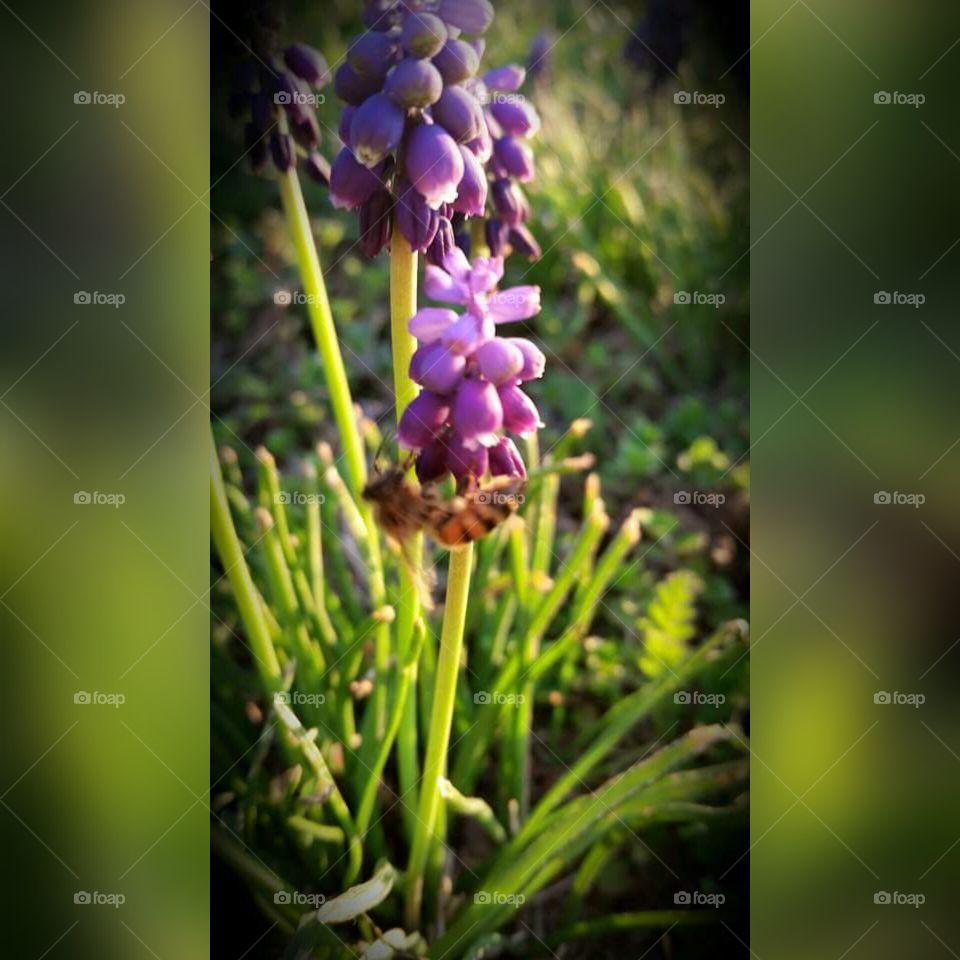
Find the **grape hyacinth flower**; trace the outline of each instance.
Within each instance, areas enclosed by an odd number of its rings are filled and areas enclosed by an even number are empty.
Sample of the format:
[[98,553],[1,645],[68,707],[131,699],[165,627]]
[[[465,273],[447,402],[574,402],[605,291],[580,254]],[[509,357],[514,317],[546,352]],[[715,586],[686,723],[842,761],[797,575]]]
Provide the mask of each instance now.
[[498,336],[498,325],[527,320],[540,312],[540,287],[526,285],[497,291],[504,269],[503,258],[477,258],[471,263],[461,249],[455,247],[444,256],[443,266],[427,266],[424,291],[433,299],[465,309],[459,314],[450,308],[424,307],[410,319],[409,330],[419,345],[411,363],[410,377],[424,389],[407,408],[398,427],[400,445],[417,452],[417,472],[422,482],[439,480],[450,471],[459,482],[470,476],[479,478],[489,471],[492,475],[526,476],[523,460],[513,440],[504,434],[528,436],[542,427],[539,412],[520,385],[543,375],[546,358],[529,339]]
[[321,136],[315,108],[324,98],[316,91],[329,84],[331,77],[327,62],[321,53],[304,43],[295,42],[283,49],[280,60],[269,51],[276,46],[273,32],[277,27],[277,23],[262,21],[258,24],[261,48],[254,57],[243,60],[237,67],[230,99],[230,113],[237,119],[246,118],[244,134],[251,167],[256,172],[263,171],[271,160],[278,171],[284,173],[300,163],[308,176],[322,185],[330,184],[331,164],[319,151]]

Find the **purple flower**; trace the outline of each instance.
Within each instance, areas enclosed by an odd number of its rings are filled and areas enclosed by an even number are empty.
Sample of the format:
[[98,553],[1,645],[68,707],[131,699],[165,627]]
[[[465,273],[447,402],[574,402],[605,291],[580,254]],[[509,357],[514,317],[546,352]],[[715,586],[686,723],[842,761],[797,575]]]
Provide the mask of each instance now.
[[391,232],[391,212],[394,200],[391,194],[386,189],[379,189],[360,206],[359,213],[360,243],[364,255],[371,259],[389,244]]
[[469,34],[482,34],[488,29],[494,18],[494,9],[489,0],[441,0],[438,10],[439,16],[448,24],[452,25]]
[[517,375],[518,379],[523,382],[541,378],[544,374],[546,359],[542,351],[528,339],[522,338],[508,338],[507,342],[517,347],[523,356],[523,367]]
[[427,391],[422,391],[407,407],[402,416],[398,427],[397,436],[400,445],[408,449],[419,450],[426,446],[440,431],[450,414],[450,405],[447,399]]
[[448,452],[445,440],[442,436],[438,436],[425,445],[420,452],[416,462],[416,473],[421,483],[430,483],[438,481],[446,475],[449,469],[447,464]]
[[339,209],[355,209],[369,199],[375,191],[383,187],[382,176],[383,168],[379,165],[374,168],[368,168],[358,162],[349,148],[345,146],[336,157],[331,171],[330,188],[330,196],[333,206]]
[[498,432],[504,424],[504,411],[501,399],[496,387],[490,382],[475,378],[466,378],[462,383],[453,403],[452,414],[452,421],[454,428],[466,446],[474,448],[478,445],[492,446],[499,442]]
[[408,324],[409,333],[423,344],[429,344],[440,339],[443,333],[457,321],[458,317],[454,311],[443,308],[421,308],[410,320]]
[[493,336],[495,331],[492,321],[486,317],[478,317],[471,313],[466,313],[443,332],[440,339],[444,346],[452,352],[466,356],[473,354],[479,347]]
[[342,111],[338,127],[338,135],[341,141],[345,145],[349,145],[350,139],[350,126],[352,118],[356,111],[355,107],[347,105]]
[[431,113],[435,122],[439,124],[458,142],[463,143],[474,140],[479,137],[484,126],[484,118],[482,109],[476,98],[461,86],[447,86],[434,105]]
[[478,348],[475,354],[480,372],[488,380],[495,384],[499,385],[518,377],[524,366],[525,359],[524,355],[516,344],[506,339],[495,337]]
[[336,71],[334,77],[334,90],[338,98],[353,106],[359,106],[380,90],[382,84],[380,78],[372,78],[359,74],[347,63],[343,63]]
[[294,43],[285,49],[283,54],[284,60],[289,69],[298,77],[317,87],[329,83],[330,79],[329,69],[326,61],[322,54],[309,45],[302,43]]
[[348,49],[347,62],[357,74],[380,80],[385,76],[394,59],[396,49],[388,34],[376,31],[367,31],[353,40]]
[[485,84],[492,89],[503,92],[516,92],[523,84],[527,73],[523,66],[510,64],[488,71],[483,78]]
[[485,228],[485,236],[488,248],[493,256],[502,256],[505,247],[507,243],[507,232],[509,228],[498,218],[490,218],[486,221]]
[[540,128],[540,119],[535,109],[527,101],[514,97],[495,97],[489,108],[495,121],[505,134],[518,137],[528,137],[534,135]]
[[489,448],[489,468],[492,476],[518,476],[526,479],[527,473],[522,458],[513,440],[503,436],[497,446]]
[[509,180],[501,178],[494,181],[491,190],[494,206],[501,220],[509,225],[514,226],[523,222],[527,208],[521,191],[514,183]]
[[433,242],[427,252],[427,259],[430,265],[441,264],[449,253],[456,247],[456,240],[451,221],[446,217],[441,217],[439,228]]
[[431,57],[440,51],[447,39],[447,30],[443,20],[433,14],[421,12],[408,13],[404,20],[401,36],[401,43],[404,51],[410,56],[425,58]]
[[444,91],[442,78],[436,67],[428,60],[408,57],[396,65],[388,76],[384,86],[384,92],[399,106],[410,109],[428,107],[438,101]]
[[431,392],[441,395],[446,395],[454,391],[461,381],[466,364],[465,357],[452,352],[441,343],[435,342],[421,346],[413,355],[409,371],[411,379]]
[[489,457],[487,447],[481,444],[469,446],[467,441],[455,430],[450,433],[446,441],[446,466],[458,481],[470,477],[481,477],[486,474],[489,466]]
[[449,39],[433,58],[433,63],[441,74],[445,83],[449,85],[458,84],[474,76],[479,68],[479,57],[475,49],[462,40],[454,39]]
[[401,233],[415,251],[425,252],[436,236],[440,223],[439,213],[429,207],[425,200],[409,181],[403,181],[397,188],[397,201],[395,211],[396,221]]
[[458,187],[458,195],[453,204],[454,210],[461,212],[469,216],[481,216],[485,210],[488,191],[488,183],[484,169],[478,158],[468,149],[461,144],[460,149],[464,164],[464,175]]
[[274,131],[270,136],[270,149],[274,163],[278,170],[283,173],[288,171],[294,166],[296,157],[294,144],[292,138],[288,135]]
[[402,109],[385,95],[378,93],[366,100],[357,110],[352,119],[350,127],[351,147],[356,158],[365,166],[372,167],[376,165],[398,146],[403,136],[405,121],[405,115]]
[[[464,174],[464,162],[458,147],[454,140],[438,126],[424,124],[415,128],[408,139],[405,158],[407,175],[431,208],[438,209],[442,204],[451,203],[457,198],[457,188]],[[362,109],[353,120],[352,131],[356,128]]]
[[511,137],[504,137],[494,141],[494,154],[497,162],[506,174],[523,183],[532,181],[535,175],[533,154],[531,149],[523,142]]
[[509,228],[508,241],[513,250],[532,261],[539,259],[542,254],[541,247],[525,225],[520,225]]
[[538,314],[541,308],[541,291],[539,286],[533,285],[526,285],[506,289],[492,294],[488,299],[487,307],[490,315],[496,323],[512,322],[528,319]]
[[523,436],[531,434],[544,425],[534,404],[518,386],[508,384],[500,387],[498,393],[503,415],[502,420],[503,426],[507,431]]

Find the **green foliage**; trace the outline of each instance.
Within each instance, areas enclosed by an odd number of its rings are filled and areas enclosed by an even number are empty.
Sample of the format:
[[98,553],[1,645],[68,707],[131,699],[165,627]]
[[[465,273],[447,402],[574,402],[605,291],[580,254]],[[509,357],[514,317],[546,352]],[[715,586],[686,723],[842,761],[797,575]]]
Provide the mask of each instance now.
[[639,622],[644,652],[638,665],[649,678],[657,678],[675,670],[687,654],[687,649],[696,632],[696,600],[703,588],[702,580],[690,570],[679,570],[667,576],[657,585],[644,617]]

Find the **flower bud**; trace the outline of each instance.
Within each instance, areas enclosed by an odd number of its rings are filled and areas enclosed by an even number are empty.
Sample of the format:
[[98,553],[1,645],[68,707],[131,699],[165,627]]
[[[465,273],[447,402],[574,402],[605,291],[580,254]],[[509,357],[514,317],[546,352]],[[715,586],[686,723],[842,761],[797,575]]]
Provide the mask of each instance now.
[[503,222],[496,218],[489,218],[485,224],[485,237],[488,248],[492,256],[502,256],[505,247],[507,242],[507,233],[509,228]]
[[395,0],[367,0],[361,21],[370,29],[389,33],[394,23],[397,6]]
[[525,209],[524,201],[518,187],[512,181],[505,179],[499,179],[494,181],[491,188],[492,192],[493,203],[501,219],[509,225],[513,226],[523,222]]
[[411,379],[433,393],[444,395],[451,394],[461,381],[466,364],[466,360],[463,356],[453,353],[439,342],[434,342],[420,347],[412,357],[409,371]]
[[447,39],[447,29],[442,19],[433,14],[422,12],[407,13],[404,21],[401,36],[401,45],[406,54],[413,57],[430,58],[440,51]]
[[384,85],[384,92],[398,105],[405,108],[424,108],[436,103],[440,99],[443,92],[443,80],[437,68],[428,60],[409,57],[401,61],[389,74]]
[[502,420],[504,429],[512,433],[524,436],[534,433],[544,425],[535,405],[520,388],[514,385],[504,385],[499,388],[498,395],[501,402],[503,414]]
[[370,78],[357,73],[348,63],[342,63],[336,71],[334,77],[334,91],[339,98],[346,103],[355,106],[359,106],[370,97],[379,91],[382,85],[380,78]]
[[281,104],[286,113],[296,121],[303,121],[310,111],[307,104],[302,98],[302,91],[296,77],[286,72],[282,72],[275,78],[274,87],[274,102]]
[[484,119],[482,109],[476,98],[462,87],[454,86],[446,86],[430,112],[435,122],[439,124],[460,144],[479,138],[484,125]]
[[309,45],[297,42],[286,48],[283,55],[285,64],[295,75],[316,87],[322,86],[330,82],[330,73],[326,60],[321,53]]
[[345,146],[336,157],[331,170],[330,191],[330,198],[334,207],[340,209],[355,209],[365,202],[378,190],[383,186],[380,174],[380,168],[368,168],[358,162],[349,148]]
[[458,195],[453,204],[454,210],[461,212],[470,216],[479,216],[483,214],[485,209],[488,190],[488,183],[485,171],[481,163],[473,153],[461,144],[460,150],[464,163],[464,174],[458,187]]
[[544,374],[546,359],[542,351],[527,338],[508,338],[508,342],[515,346],[522,353],[524,360],[523,367],[517,375],[518,379],[523,382],[541,378]]
[[484,75],[483,79],[487,86],[494,90],[505,92],[515,92],[523,85],[526,75],[525,67],[514,64],[509,64],[489,71]]
[[504,339],[495,337],[478,348],[475,355],[480,371],[485,378],[498,385],[502,384],[517,377],[524,365],[524,356],[520,349],[509,341]]
[[[437,209],[441,204],[453,202],[457,196],[457,188],[464,174],[464,162],[458,147],[454,140],[437,125],[422,124],[413,130],[407,143],[405,158],[407,175],[431,208]],[[352,124],[352,132],[356,129],[361,110]]]
[[400,446],[410,449],[419,450],[427,446],[440,431],[450,414],[450,404],[447,399],[427,391],[422,391],[406,408],[398,425],[397,438]]
[[347,105],[342,110],[339,122],[338,131],[338,135],[341,141],[345,145],[349,145],[350,139],[350,126],[352,118],[356,111],[355,107]]
[[474,447],[478,444],[485,446],[495,445],[498,441],[497,431],[503,426],[503,406],[496,387],[488,381],[469,378],[462,382],[453,404],[453,423],[456,431],[467,447]]
[[474,50],[476,52],[478,59],[482,60],[486,47],[486,40],[482,37],[473,37],[466,41]]
[[463,41],[449,38],[439,52],[433,57],[432,61],[441,74],[445,84],[450,85],[461,83],[475,75],[479,67],[479,58],[475,50],[469,45]]
[[511,322],[529,319],[539,313],[541,308],[541,288],[532,284],[505,289],[492,294],[489,298],[487,306],[489,314],[495,323]]
[[440,221],[440,214],[429,207],[423,197],[407,180],[398,187],[395,212],[397,224],[402,234],[414,251],[425,252],[436,236]]
[[493,151],[493,141],[486,122],[484,122],[478,137],[467,144],[468,147],[482,163],[486,164],[491,158]]
[[320,129],[315,114],[311,111],[307,111],[302,119],[291,118],[290,131],[297,143],[309,150],[319,145],[321,138]]
[[540,118],[533,106],[525,100],[495,98],[489,108],[497,123],[506,135],[520,137],[530,137],[540,129]]
[[430,483],[438,481],[445,476],[448,471],[447,460],[447,448],[443,437],[436,437],[427,444],[421,451],[416,463],[416,473],[421,483]]
[[452,352],[466,356],[470,356],[484,343],[492,338],[495,333],[494,323],[485,317],[481,319],[470,312],[461,317],[443,332],[440,341]]
[[393,62],[395,47],[389,36],[384,33],[376,31],[367,31],[354,39],[348,47],[347,62],[357,74],[379,80],[383,79]]
[[441,217],[437,234],[429,248],[426,255],[429,265],[440,266],[451,250],[455,248],[455,239],[451,221],[447,218]]
[[383,94],[376,94],[364,102],[357,110],[353,117],[350,125],[351,147],[356,158],[365,166],[373,167],[398,146],[402,138],[405,124],[405,114],[399,106]]
[[439,16],[447,23],[459,28],[468,34],[482,34],[488,29],[494,19],[494,9],[489,0],[441,0],[438,10]]
[[329,186],[331,175],[331,166],[328,160],[321,154],[316,151],[311,151],[308,156],[305,162],[305,168],[308,175],[313,181],[323,186]]
[[448,468],[459,481],[469,477],[477,478],[484,476],[487,472],[489,464],[489,455],[486,447],[477,443],[471,447],[467,445],[467,441],[454,429],[446,440],[446,462]]
[[384,249],[389,242],[391,233],[391,212],[393,204],[393,198],[387,190],[379,189],[361,205],[359,212],[360,244],[362,251],[367,258],[372,259]]
[[533,181],[535,174],[533,152],[526,144],[512,137],[505,137],[494,141],[494,154],[498,163],[505,173],[523,183]]
[[512,249],[516,252],[532,261],[538,260],[542,255],[541,247],[530,231],[524,224],[509,228],[508,241]]
[[527,473],[523,460],[513,440],[508,437],[502,437],[496,446],[489,448],[489,468],[492,476],[517,476],[526,479]]
[[274,131],[270,137],[270,149],[275,166],[281,173],[285,173],[292,168],[295,162],[295,149],[293,139],[288,135]]

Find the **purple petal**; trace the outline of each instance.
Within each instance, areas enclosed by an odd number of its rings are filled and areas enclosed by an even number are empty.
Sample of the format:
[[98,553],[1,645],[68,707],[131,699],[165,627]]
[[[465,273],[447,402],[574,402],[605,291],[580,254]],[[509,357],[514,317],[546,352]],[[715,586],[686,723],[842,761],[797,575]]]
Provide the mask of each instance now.
[[427,307],[419,310],[410,320],[408,324],[408,331],[422,344],[431,343],[440,339],[444,332],[458,320],[458,316],[454,311],[443,308],[431,308]]
[[440,217],[436,211],[431,209],[420,194],[407,180],[399,185],[395,212],[398,228],[413,250],[424,253],[433,241],[439,228]]
[[[425,124],[415,128],[408,139],[405,155],[407,174],[413,184],[434,210],[443,204],[451,203],[456,199],[458,186],[464,174],[464,162],[456,142],[438,126]],[[359,112],[352,125],[352,129],[356,128]]]
[[491,339],[494,335],[494,324],[487,318],[478,317],[471,313],[467,313],[461,317],[452,325],[445,330],[440,339],[447,348],[456,353],[466,356],[470,356],[484,343]]
[[471,141],[480,136],[485,122],[482,109],[476,98],[462,87],[454,86],[446,86],[431,110],[431,114],[435,122],[439,124],[459,143]]
[[326,60],[321,53],[308,45],[303,43],[294,43],[285,49],[283,56],[286,64],[293,73],[314,86],[320,86],[330,82],[330,75]]
[[504,436],[497,445],[489,449],[489,468],[492,476],[518,476],[526,479],[527,474],[523,460],[513,440]]
[[402,108],[425,108],[437,103],[444,91],[443,80],[438,70],[430,61],[408,57],[400,62],[387,77],[383,90],[388,96]]
[[467,379],[462,382],[454,401],[452,418],[455,429],[467,446],[473,447],[477,444],[492,446],[498,442],[497,432],[503,425],[503,406],[496,387],[488,381],[473,379]]
[[380,90],[381,80],[360,75],[347,63],[343,63],[337,70],[334,77],[334,90],[338,98],[350,105],[359,106]]
[[371,169],[360,164],[348,147],[344,147],[336,157],[331,171],[330,198],[333,206],[339,209],[355,209],[365,202],[379,189],[383,186],[378,168]]
[[432,14],[424,12],[413,12],[407,14],[404,20],[401,36],[401,43],[404,50],[408,55],[420,58],[428,58],[433,56],[441,50],[447,39],[447,30],[443,20]]
[[360,242],[362,251],[368,259],[372,259],[388,245],[392,230],[391,212],[393,207],[393,196],[386,190],[377,190],[360,208],[359,213]]
[[480,134],[476,139],[468,142],[467,146],[483,164],[490,160],[493,153],[493,140],[488,128],[489,127],[484,117],[484,123],[481,129]]
[[352,119],[350,127],[351,147],[357,160],[366,166],[373,167],[398,146],[403,135],[405,123],[405,112],[384,94],[378,93],[366,100],[357,110]]
[[485,236],[488,248],[493,256],[501,256],[507,241],[507,234],[508,226],[504,224],[498,218],[490,218],[486,221],[485,228]]
[[480,371],[485,378],[498,385],[518,377],[524,366],[524,355],[519,348],[508,340],[500,338],[494,338],[479,347],[475,354]]
[[462,280],[457,280],[441,267],[430,264],[426,267],[424,289],[427,296],[431,299],[439,301],[464,305],[468,303],[470,298],[470,290],[468,284]]
[[531,434],[544,425],[535,405],[520,388],[514,385],[505,385],[500,387],[498,392],[503,412],[503,426],[507,431],[523,436]]
[[526,75],[525,67],[514,64],[510,64],[488,71],[483,78],[487,86],[495,90],[505,92],[515,92],[523,85]]
[[438,10],[438,14],[446,23],[454,26],[471,35],[485,33],[494,19],[494,9],[489,0],[441,0]]
[[458,187],[458,195],[453,204],[454,210],[461,212],[469,216],[481,216],[485,211],[488,189],[488,183],[485,171],[481,162],[470,150],[461,145],[460,149],[464,164],[464,175]]
[[494,206],[501,220],[509,225],[514,226],[523,223],[530,210],[521,189],[512,181],[502,178],[494,181],[491,191]]
[[495,97],[489,109],[497,123],[506,134],[519,137],[526,137],[531,136],[539,130],[540,124],[539,116],[531,104],[517,95]]
[[503,277],[504,269],[503,257],[477,257],[473,263],[470,275],[470,286],[472,294],[487,294],[494,289]]
[[446,460],[448,468],[459,481],[469,477],[476,478],[484,476],[487,472],[489,467],[489,455],[486,447],[476,443],[471,447],[455,430],[447,440],[446,449]]
[[502,290],[490,295],[488,303],[489,314],[495,323],[509,322],[529,319],[539,313],[541,308],[541,290],[539,286],[533,285],[525,285]]
[[524,360],[523,366],[517,376],[520,381],[527,381],[542,378],[545,369],[546,359],[542,351],[527,338],[508,338],[508,342],[514,345],[522,353]]
[[270,149],[274,163],[278,170],[285,173],[292,168],[295,162],[295,149],[293,140],[289,135],[275,132],[270,135]]
[[511,137],[503,137],[494,142],[494,153],[498,163],[508,175],[514,177],[521,182],[529,182],[533,180],[535,175],[534,159],[532,150],[523,142]]
[[424,390],[408,405],[401,418],[397,433],[398,443],[404,448],[418,450],[422,449],[439,433],[450,413],[450,405],[448,400]]
[[471,264],[463,251],[455,248],[444,258],[443,267],[451,276],[460,281],[467,283],[469,280],[471,269]]
[[410,366],[410,378],[434,394],[445,395],[452,393],[461,380],[466,364],[465,357],[453,353],[440,343],[435,342],[420,347],[413,355]]
[[394,44],[386,34],[378,31],[367,31],[354,39],[348,48],[347,62],[357,74],[382,80],[393,61],[395,50]]
[[[439,228],[436,237],[426,253],[426,260],[430,266],[440,267],[447,255],[455,248],[455,236],[450,218],[441,215]],[[465,300],[453,302],[467,302]]]
[[461,83],[476,74],[479,67],[479,58],[475,50],[464,41],[450,38],[433,58],[432,62],[440,72],[445,84],[452,85]]
[[348,146],[350,137],[350,126],[352,118],[356,111],[355,107],[348,105],[342,110],[338,128],[338,134],[342,143]]
[[509,229],[508,240],[512,250],[532,261],[538,260],[542,254],[541,248],[536,239],[525,225],[522,224]]
[[437,482],[448,473],[447,458],[448,454],[446,442],[441,435],[433,440],[424,447],[417,458],[416,467],[417,476],[421,483]]

